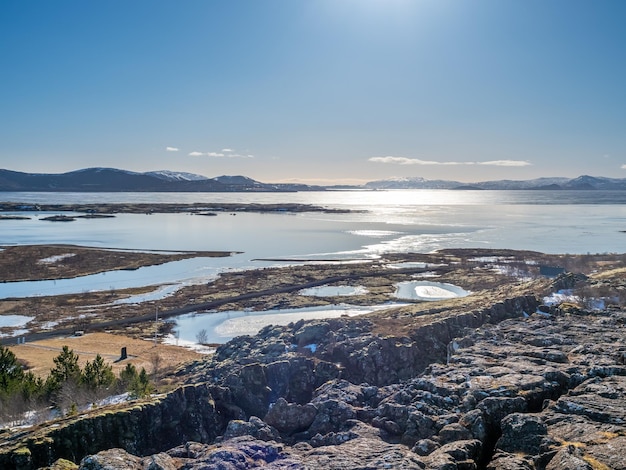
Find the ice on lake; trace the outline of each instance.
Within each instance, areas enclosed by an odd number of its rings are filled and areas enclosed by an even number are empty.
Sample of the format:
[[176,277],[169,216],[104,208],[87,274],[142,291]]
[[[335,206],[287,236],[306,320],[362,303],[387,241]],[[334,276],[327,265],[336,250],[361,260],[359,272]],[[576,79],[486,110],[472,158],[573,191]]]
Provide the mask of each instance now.
[[397,298],[409,300],[433,301],[444,300],[466,296],[471,293],[454,284],[426,281],[408,281],[396,284],[396,291],[394,295]]
[[176,317],[175,337],[182,342],[196,342],[196,336],[201,329],[207,332],[206,344],[223,344],[237,336],[246,335],[254,335],[266,325],[284,325],[301,320],[336,318],[346,315],[354,316],[403,305],[398,303],[370,306],[336,305],[289,309],[279,309],[255,312],[245,310],[208,313],[196,313],[186,314]]

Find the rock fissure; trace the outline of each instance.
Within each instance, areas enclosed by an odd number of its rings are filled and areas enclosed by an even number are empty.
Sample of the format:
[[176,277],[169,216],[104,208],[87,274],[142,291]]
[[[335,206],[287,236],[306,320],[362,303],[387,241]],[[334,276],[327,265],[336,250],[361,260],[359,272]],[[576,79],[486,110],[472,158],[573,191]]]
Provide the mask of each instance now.
[[[91,453],[90,464],[127,453],[139,456],[134,470],[160,459],[170,465],[152,468],[190,469],[211,468],[219,462],[225,468],[248,468],[263,464],[269,468],[346,469],[387,468],[426,469],[550,469],[559,462],[599,462],[609,468],[626,468],[626,460],[612,449],[626,444],[626,371],[622,359],[626,313],[619,311],[579,314],[527,314],[536,311],[539,303],[532,295],[502,301],[488,308],[427,318],[412,330],[399,335],[381,334],[375,321],[363,318],[302,321],[283,327],[267,327],[254,337],[240,337],[220,347],[212,360],[194,365],[185,371],[188,384],[162,398],[135,408],[68,423],[54,430],[21,441],[22,452],[0,454],[0,462],[6,469],[30,469],[49,464],[60,456],[75,461]],[[82,468],[106,468],[89,466],[83,461]],[[113,447],[119,450],[99,451]]]

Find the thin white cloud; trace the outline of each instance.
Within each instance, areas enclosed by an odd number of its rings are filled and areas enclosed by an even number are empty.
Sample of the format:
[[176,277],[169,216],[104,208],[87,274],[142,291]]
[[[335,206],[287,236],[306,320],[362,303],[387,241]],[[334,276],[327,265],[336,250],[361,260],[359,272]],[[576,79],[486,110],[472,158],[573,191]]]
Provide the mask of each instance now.
[[179,150],[179,148],[167,146],[166,149],[166,151],[171,152],[178,152]]
[[529,166],[533,165],[527,161],[507,160],[494,160],[496,161],[476,162],[474,164],[481,165],[498,166],[519,167]]
[[444,162],[424,160],[414,158],[387,156],[384,157],[371,157],[368,161],[379,163],[405,165],[432,165],[445,166],[468,165],[502,166],[517,167],[529,166],[533,164],[527,161],[507,160],[500,160],[480,162],[466,162],[444,161]]
[[[215,158],[220,158],[224,157],[229,158],[254,158],[254,155],[248,154],[226,153],[227,149],[223,149],[222,152],[200,152],[196,151],[189,153],[189,156],[196,157],[205,156]],[[232,153],[232,150],[228,151]]]
[[229,153],[234,152],[234,150],[229,148],[225,148],[220,151],[224,152],[228,152]]
[[625,169],[626,171],[626,164],[622,165],[621,164],[621,169]]
[[[418,159],[403,157],[386,156],[384,157],[373,157],[368,160],[372,162],[391,164],[408,165],[442,165],[447,163],[443,163],[434,161],[427,161]],[[451,162],[446,164],[452,164]]]

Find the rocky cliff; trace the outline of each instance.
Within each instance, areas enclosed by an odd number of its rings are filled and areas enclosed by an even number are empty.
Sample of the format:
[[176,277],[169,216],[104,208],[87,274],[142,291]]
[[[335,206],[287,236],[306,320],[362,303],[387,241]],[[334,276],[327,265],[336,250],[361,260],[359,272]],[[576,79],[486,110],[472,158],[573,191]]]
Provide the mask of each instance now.
[[626,347],[624,331],[625,311],[583,312],[541,308],[534,296],[520,296],[482,309],[433,315],[396,334],[382,334],[376,322],[366,318],[300,322],[284,327],[268,327],[253,337],[240,337],[219,348],[212,360],[190,365],[180,372],[189,382],[172,393],[136,407],[65,422],[18,439],[0,455],[1,468],[30,469],[51,465],[62,468],[105,469],[241,469],[261,467],[273,469],[401,469],[585,469],[626,468],[626,459],[621,451],[626,444]]

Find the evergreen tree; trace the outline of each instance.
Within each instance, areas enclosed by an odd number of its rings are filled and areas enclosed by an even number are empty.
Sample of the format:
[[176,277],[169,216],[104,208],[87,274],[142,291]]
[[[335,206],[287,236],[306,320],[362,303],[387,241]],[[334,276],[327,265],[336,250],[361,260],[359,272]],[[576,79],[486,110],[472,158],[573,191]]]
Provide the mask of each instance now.
[[9,395],[20,388],[21,383],[24,377],[24,372],[15,355],[10,349],[0,346],[0,395]]
[[119,384],[120,390],[129,391],[131,386],[138,378],[138,373],[135,366],[129,362],[125,369],[121,370],[119,376]]
[[44,381],[39,377],[35,376],[34,372],[24,372],[21,384],[20,391],[22,395],[25,400],[39,399],[42,395],[44,390]]
[[149,396],[152,392],[154,388],[150,381],[149,375],[143,367],[140,372],[129,386],[129,391],[132,397],[139,398],[144,398]]
[[81,376],[82,372],[78,364],[79,356],[74,353],[68,346],[63,346],[62,351],[58,356],[53,359],[55,366],[51,371],[46,381],[46,388],[51,395],[59,391],[63,385],[69,382],[76,384],[80,383]]
[[91,391],[96,391],[100,389],[108,389],[115,383],[115,376],[112,370],[112,366],[105,363],[103,358],[98,353],[95,359],[91,362],[86,363],[82,376],[82,383],[88,387]]

